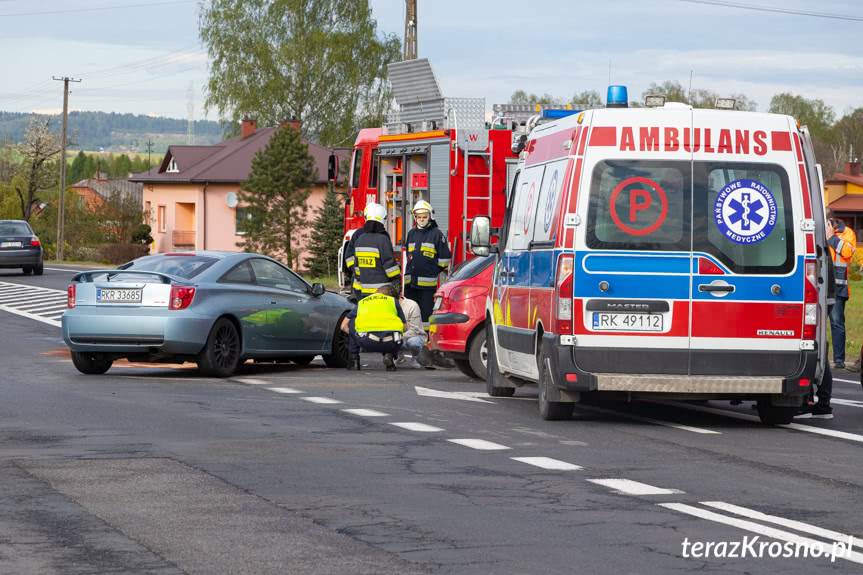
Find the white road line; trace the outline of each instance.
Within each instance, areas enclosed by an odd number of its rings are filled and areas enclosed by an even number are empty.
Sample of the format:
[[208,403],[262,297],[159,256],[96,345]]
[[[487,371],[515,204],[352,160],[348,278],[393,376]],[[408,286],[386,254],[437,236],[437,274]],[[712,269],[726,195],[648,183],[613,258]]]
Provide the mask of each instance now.
[[858,381],[845,379],[834,377],[833,380],[836,381],[853,384],[853,385],[857,386],[861,384],[861,381],[857,380]]
[[318,404],[338,404],[343,403],[342,401],[330,398],[324,397],[317,397],[313,396],[309,397],[305,397],[300,398],[305,401]]
[[630,495],[662,495],[679,494],[684,492],[680,490],[655,487],[647,484],[626,479],[587,479],[587,481],[613,489],[619,493]]
[[65,305],[61,307],[59,306],[52,306],[48,308],[41,311],[31,310],[24,309],[23,311],[30,311],[30,312],[44,317],[57,315],[59,313],[61,317],[67,308]]
[[717,431],[664,421],[637,415],[592,406],[588,406],[579,404],[575,404],[575,408],[584,410],[614,415],[634,420],[641,421],[648,423],[682,430],[702,434],[722,434]]
[[760,418],[757,416],[740,413],[732,411],[698,405],[693,405],[675,401],[666,401],[660,402],[654,402],[661,405],[668,405],[680,408],[732,418],[752,422],[760,423]]
[[[805,546],[812,550],[823,551],[825,556],[830,557],[831,546],[827,545],[820,541],[749,521],[727,516],[682,503],[660,503],[659,506],[682,513],[734,527],[768,537]],[[857,563],[863,564],[863,554],[852,550],[841,553],[837,553],[836,558],[840,558]]]
[[292,388],[282,387],[269,387],[268,390],[279,393],[286,394],[299,394],[304,392]]
[[0,306],[0,310],[6,311],[10,313],[31,319],[44,323],[57,327],[62,327],[61,322],[49,319],[36,315],[21,311],[1,305]]
[[272,385],[273,382],[257,379],[249,378],[232,378],[232,380],[241,383],[249,385]]
[[25,293],[27,294],[11,295],[0,298],[0,303],[7,304],[12,304],[21,302],[48,300],[57,298],[59,294],[54,294],[36,295],[32,293]]
[[[421,396],[460,400],[495,404],[494,402],[486,400],[476,396],[475,392],[449,392],[436,390],[418,386],[415,386],[415,390],[417,395]],[[482,396],[488,397],[486,393],[481,393]]]
[[863,408],[863,401],[857,400],[850,400],[835,398],[835,397],[831,399],[831,403],[861,408]]
[[566,462],[546,457],[512,457],[511,459],[548,470],[559,470],[563,471],[572,470],[579,470],[584,469],[580,466]]
[[342,411],[355,415],[359,416],[368,417],[385,417],[390,415],[373,409],[343,409]]
[[481,450],[507,450],[512,448],[506,446],[483,440],[479,439],[448,439],[448,441],[474,449]]
[[700,504],[710,507],[735,514],[769,523],[773,523],[812,535],[844,543],[848,543],[850,535],[845,534],[823,528],[798,521],[770,515],[740,506],[718,501],[705,501]]
[[46,312],[68,307],[68,303],[58,301],[54,304],[49,300],[46,301],[24,305],[15,305],[16,309],[27,311],[32,311],[38,309],[40,309]]
[[391,425],[402,428],[407,430],[419,432],[436,432],[445,431],[441,428],[440,428],[422,423],[414,422],[390,422],[390,426]]
[[[88,267],[84,268],[65,268],[43,267],[47,270],[57,271],[61,271],[73,273],[78,273],[82,271],[99,271],[103,268],[92,268]],[[105,268],[106,272],[112,268]]]

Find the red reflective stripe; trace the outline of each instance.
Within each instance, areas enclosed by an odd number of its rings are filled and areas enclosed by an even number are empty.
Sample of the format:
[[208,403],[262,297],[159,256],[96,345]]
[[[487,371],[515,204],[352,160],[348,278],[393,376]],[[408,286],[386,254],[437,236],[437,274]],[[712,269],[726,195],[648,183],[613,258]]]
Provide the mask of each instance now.
[[616,134],[616,127],[594,127],[590,136],[590,147],[604,147],[611,146],[613,147],[617,145]]
[[810,233],[806,233],[806,255],[812,255],[815,253],[814,242],[814,236]]
[[805,168],[803,164],[799,164],[799,169],[803,199],[804,215],[806,219],[810,219],[812,215],[811,201],[809,195],[807,175]]
[[771,133],[772,147],[773,151],[792,151],[790,133],[788,132],[778,132],[774,131]]
[[[578,196],[583,160],[582,158],[578,158],[575,165],[572,182],[570,188],[569,206],[566,212],[568,214],[576,214]],[[574,245],[574,228],[570,227],[564,227],[563,247],[571,249]]]
[[803,161],[800,140],[799,136],[796,132],[794,135],[794,141],[797,158],[798,163]]
[[581,136],[581,140],[579,146],[578,152],[578,156],[583,156],[585,151],[587,140],[588,140],[589,128],[585,127],[584,128]]
[[556,236],[556,247],[562,247],[565,242],[565,217],[562,216],[565,214],[564,206],[569,206],[569,195],[571,190],[572,174],[574,168],[575,162],[571,157],[567,164],[562,185],[561,200],[556,209]]

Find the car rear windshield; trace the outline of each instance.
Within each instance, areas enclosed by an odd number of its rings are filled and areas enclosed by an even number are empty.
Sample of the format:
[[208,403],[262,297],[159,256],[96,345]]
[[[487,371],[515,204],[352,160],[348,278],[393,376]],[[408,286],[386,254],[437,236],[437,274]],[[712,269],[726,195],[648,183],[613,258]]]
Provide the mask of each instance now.
[[0,222],[0,235],[8,235],[21,236],[32,235],[32,232],[27,223],[21,222]]
[[486,269],[494,263],[494,255],[475,257],[465,261],[455,267],[449,278],[450,281],[468,279],[477,275]]
[[215,263],[219,259],[211,257],[199,255],[192,255],[190,256],[153,256],[141,258],[132,262],[122,269],[129,271],[150,271],[163,273],[187,279],[191,279],[199,274]]

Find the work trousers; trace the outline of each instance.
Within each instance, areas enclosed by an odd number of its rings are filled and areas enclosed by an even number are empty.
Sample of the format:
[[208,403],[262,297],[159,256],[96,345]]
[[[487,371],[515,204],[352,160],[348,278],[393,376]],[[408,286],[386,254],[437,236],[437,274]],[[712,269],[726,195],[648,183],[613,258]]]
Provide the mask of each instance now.
[[832,306],[828,306],[828,314],[830,318],[832,340],[833,352],[833,363],[844,365],[845,361],[845,342],[846,338],[845,317],[845,306],[847,298],[837,297],[835,302]]
[[[400,332],[375,332],[357,333],[352,322],[350,327],[349,346],[349,354],[351,358],[359,355],[360,351],[388,353],[397,353],[401,347],[402,341]],[[388,337],[390,341],[383,341],[387,339]],[[398,339],[394,338],[397,334]]]
[[434,296],[435,290],[410,288],[406,286],[404,290],[405,297],[416,302],[420,308],[422,320],[424,323],[429,321],[429,318],[432,313],[434,305]]

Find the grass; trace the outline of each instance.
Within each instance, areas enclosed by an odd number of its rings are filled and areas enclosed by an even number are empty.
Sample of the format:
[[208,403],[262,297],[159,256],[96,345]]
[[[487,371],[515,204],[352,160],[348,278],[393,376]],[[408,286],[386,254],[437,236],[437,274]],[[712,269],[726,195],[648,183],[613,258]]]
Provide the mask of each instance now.
[[[851,298],[846,302],[845,315],[846,334],[845,353],[846,362],[854,362],[860,357],[861,347],[863,343],[863,281],[849,281]],[[832,349],[832,338],[830,326],[828,322],[827,327],[827,335]],[[832,362],[832,352],[828,357]]]
[[326,288],[330,290],[334,290],[338,291],[339,287],[338,279],[336,275],[321,276],[303,275],[304,279],[311,284],[316,283],[322,283]]
[[69,259],[61,261],[59,260],[45,260],[44,263],[47,264],[63,264],[79,266],[91,266],[94,268],[111,268],[116,267],[109,264],[105,264],[102,262],[87,261],[83,261],[67,260]]

